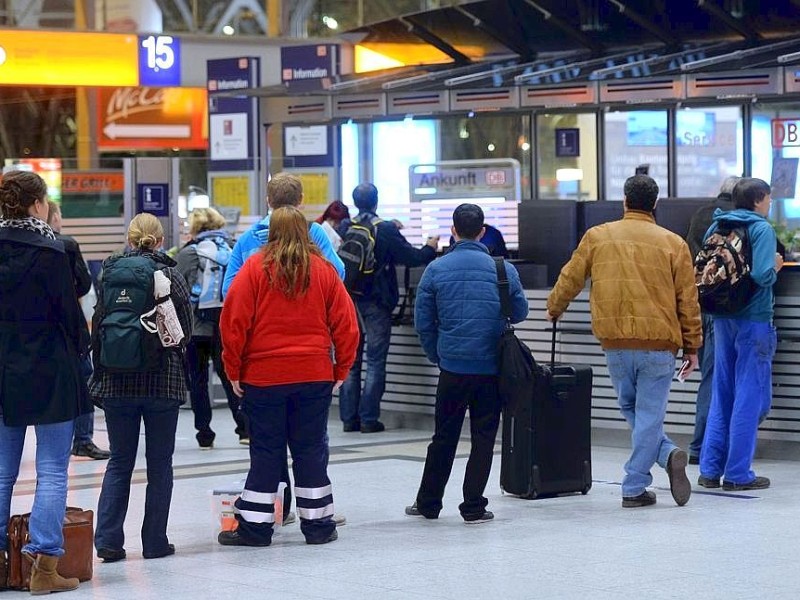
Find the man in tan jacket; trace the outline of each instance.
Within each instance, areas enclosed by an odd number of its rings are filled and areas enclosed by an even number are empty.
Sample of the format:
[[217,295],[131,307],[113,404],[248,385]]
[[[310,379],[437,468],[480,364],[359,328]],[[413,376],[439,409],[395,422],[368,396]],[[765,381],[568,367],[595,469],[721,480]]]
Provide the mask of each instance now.
[[623,219],[594,227],[587,231],[568,263],[564,266],[547,302],[548,320],[558,319],[584,287],[587,278],[591,278],[590,303],[593,333],[599,339],[606,354],[609,372],[623,414],[632,430],[632,454],[625,466],[625,475],[622,485],[622,507],[640,507],[656,504],[655,492],[645,490],[652,482],[651,469],[656,462],[667,470],[672,497],[679,506],[686,504],[691,494],[691,486],[685,472],[688,456],[665,435],[663,426],[677,350],[683,349],[682,378],[697,367],[697,353],[702,341],[700,313],[691,256],[687,245],[682,238],[656,225],[653,214],[659,191],[656,181],[645,175],[637,175],[627,180],[624,187],[625,213]]

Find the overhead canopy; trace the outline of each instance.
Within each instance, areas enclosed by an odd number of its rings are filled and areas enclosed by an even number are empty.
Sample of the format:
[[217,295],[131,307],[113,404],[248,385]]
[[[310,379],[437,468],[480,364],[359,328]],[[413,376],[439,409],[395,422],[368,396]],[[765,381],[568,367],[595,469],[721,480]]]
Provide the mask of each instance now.
[[[426,12],[401,16],[344,33],[341,37],[384,56],[403,67],[335,77],[329,87],[308,93],[315,95],[400,91],[505,88],[522,85],[556,84],[593,80],[637,78],[692,73],[725,71],[800,63],[800,0],[553,0],[473,0]],[[280,85],[249,92],[261,96],[303,96]]]

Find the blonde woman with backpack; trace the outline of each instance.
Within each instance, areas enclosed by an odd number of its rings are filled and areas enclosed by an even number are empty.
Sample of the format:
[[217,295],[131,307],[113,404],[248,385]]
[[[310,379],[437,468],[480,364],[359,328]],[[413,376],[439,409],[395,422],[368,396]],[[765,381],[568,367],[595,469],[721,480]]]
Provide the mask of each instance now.
[[239,407],[239,402],[225,374],[221,359],[222,345],[219,329],[219,320],[222,308],[222,282],[233,245],[228,232],[224,230],[225,219],[215,208],[200,208],[193,210],[189,217],[190,241],[176,254],[177,269],[184,277],[190,290],[194,321],[193,335],[187,347],[187,373],[197,441],[201,449],[212,449],[216,435],[211,428],[212,413],[209,392],[209,377],[208,362],[212,362],[215,371],[219,377],[232,415],[236,425],[235,431],[241,444],[249,443],[246,421]]
[[143,526],[141,532],[144,559],[158,558],[174,554],[176,548],[169,543],[166,531],[173,484],[172,462],[179,407],[185,401],[186,393],[182,347],[164,348],[160,336],[143,328],[140,317],[154,309],[154,276],[163,274],[170,282],[170,296],[186,340],[192,336],[192,318],[188,288],[184,279],[175,268],[175,262],[161,252],[164,235],[162,225],[155,216],[143,212],[133,218],[128,229],[129,251],[105,260],[92,327],[94,374],[90,382],[90,392],[95,403],[104,407],[111,454],[104,478],[98,505],[95,545],[98,557],[105,562],[114,562],[126,558],[123,528],[129,500],[131,479],[136,460],[141,423],[144,422],[147,466],[147,484]]

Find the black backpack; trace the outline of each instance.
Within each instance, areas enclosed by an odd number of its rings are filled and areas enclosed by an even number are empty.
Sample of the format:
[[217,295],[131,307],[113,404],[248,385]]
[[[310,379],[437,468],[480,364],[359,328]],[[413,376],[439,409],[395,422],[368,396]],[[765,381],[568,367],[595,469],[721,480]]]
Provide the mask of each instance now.
[[749,303],[757,287],[751,277],[752,253],[747,227],[731,221],[720,221],[716,230],[705,239],[702,246],[695,259],[695,281],[702,310],[710,314],[727,315],[739,313]]
[[93,359],[96,370],[112,373],[150,372],[163,370],[166,352],[157,333],[151,333],[144,328],[140,320],[141,316],[151,311],[156,305],[154,294],[154,272],[163,267],[153,259],[144,255],[129,255],[109,258],[104,264],[101,284],[102,288],[102,303],[98,303],[93,321]]
[[354,296],[363,296],[369,292],[376,267],[375,250],[376,232],[377,224],[381,222],[379,218],[368,214],[365,218],[352,222],[342,237],[342,242],[337,252],[345,267],[345,275],[344,284],[347,290]]

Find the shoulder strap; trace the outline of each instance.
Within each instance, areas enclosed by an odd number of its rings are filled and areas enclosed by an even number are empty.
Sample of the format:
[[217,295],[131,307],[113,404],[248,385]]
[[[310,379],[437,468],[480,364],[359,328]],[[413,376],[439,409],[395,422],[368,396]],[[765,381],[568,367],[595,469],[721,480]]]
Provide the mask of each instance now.
[[509,292],[509,282],[507,276],[504,259],[501,257],[492,257],[495,263],[497,275],[497,282],[499,290],[501,308],[501,312],[504,318],[508,321],[510,321],[512,313],[511,308],[511,302]]

